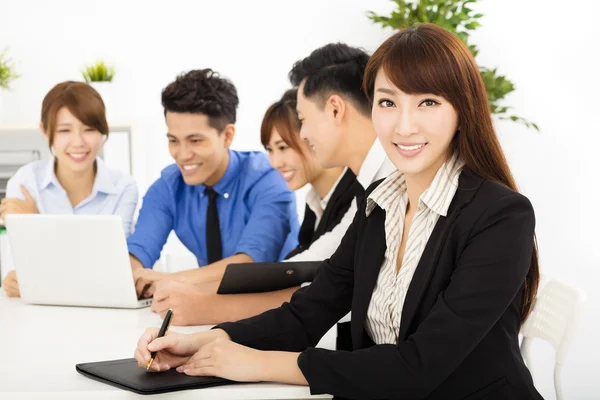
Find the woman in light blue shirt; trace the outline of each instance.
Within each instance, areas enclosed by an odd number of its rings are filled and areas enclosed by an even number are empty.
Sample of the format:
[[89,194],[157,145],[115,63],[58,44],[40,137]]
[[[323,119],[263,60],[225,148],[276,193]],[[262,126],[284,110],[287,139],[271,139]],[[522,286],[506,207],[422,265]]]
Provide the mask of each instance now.
[[[56,85],[45,97],[42,106],[40,129],[48,139],[50,148],[54,156],[51,160],[36,161],[21,167],[8,182],[6,196],[0,204],[0,218],[12,213],[45,214],[100,214],[121,216],[126,237],[131,234],[133,214],[138,200],[138,191],[134,179],[118,171],[109,169],[98,155],[108,137],[108,124],[106,119],[104,103],[95,89],[85,83],[68,81]],[[9,256],[9,265],[4,270],[9,271],[3,282],[4,289],[9,297],[19,297],[18,281]]]

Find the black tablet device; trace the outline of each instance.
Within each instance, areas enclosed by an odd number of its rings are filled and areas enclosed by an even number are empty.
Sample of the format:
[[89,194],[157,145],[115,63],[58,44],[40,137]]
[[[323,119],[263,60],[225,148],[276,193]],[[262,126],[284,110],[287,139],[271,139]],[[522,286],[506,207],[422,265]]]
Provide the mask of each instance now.
[[301,285],[306,282],[312,282],[316,275],[323,261],[311,261],[309,262],[277,262],[255,263],[243,263],[229,264],[226,269],[220,285],[217,291],[218,294],[259,293],[279,290]]
[[234,382],[219,378],[213,377],[194,377],[179,373],[174,369],[163,372],[148,372],[144,369],[139,367],[137,361],[132,359],[126,359],[77,364],[76,367],[77,372],[91,379],[123,389],[144,395],[164,393],[175,391],[230,384]]

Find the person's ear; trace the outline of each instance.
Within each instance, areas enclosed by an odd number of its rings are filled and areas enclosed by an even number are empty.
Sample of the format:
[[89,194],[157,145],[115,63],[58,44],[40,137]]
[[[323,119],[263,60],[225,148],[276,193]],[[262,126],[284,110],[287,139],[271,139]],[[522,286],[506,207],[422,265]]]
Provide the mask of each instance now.
[[340,96],[334,94],[329,97],[327,106],[328,105],[332,111],[335,122],[337,125],[341,124],[344,118],[346,110],[346,103],[344,99]]
[[227,148],[228,149],[231,145],[235,136],[235,125],[231,123],[226,125],[221,134],[222,135],[224,135],[224,142],[225,148]]

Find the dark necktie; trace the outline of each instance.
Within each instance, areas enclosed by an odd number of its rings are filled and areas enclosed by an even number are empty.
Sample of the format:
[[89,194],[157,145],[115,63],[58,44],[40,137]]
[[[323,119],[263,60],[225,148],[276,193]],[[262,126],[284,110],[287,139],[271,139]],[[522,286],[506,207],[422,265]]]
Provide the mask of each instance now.
[[210,187],[206,187],[205,193],[207,194],[209,201],[206,219],[206,238],[208,258],[208,263],[211,264],[222,259],[222,247],[218,213],[216,201],[218,194]]

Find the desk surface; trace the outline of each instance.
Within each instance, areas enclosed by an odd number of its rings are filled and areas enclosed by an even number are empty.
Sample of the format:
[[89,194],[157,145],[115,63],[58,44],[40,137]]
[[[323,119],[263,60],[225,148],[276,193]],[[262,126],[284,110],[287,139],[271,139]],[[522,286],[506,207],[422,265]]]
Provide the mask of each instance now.
[[[1,351],[0,374],[0,399],[25,399],[42,397],[53,399],[130,399],[134,398],[181,399],[303,399],[311,397],[308,387],[269,383],[243,384],[169,393],[161,395],[142,396],[88,379],[77,373],[74,365],[78,363],[99,361],[132,357],[138,338],[147,327],[160,326],[161,318],[149,309],[131,310],[26,305],[21,299],[8,299],[0,288],[0,345]],[[186,333],[209,329],[209,326],[184,327],[171,326],[171,330]],[[333,348],[335,341],[335,332],[329,332],[318,346]],[[311,396],[315,398],[330,398],[330,396]]]

